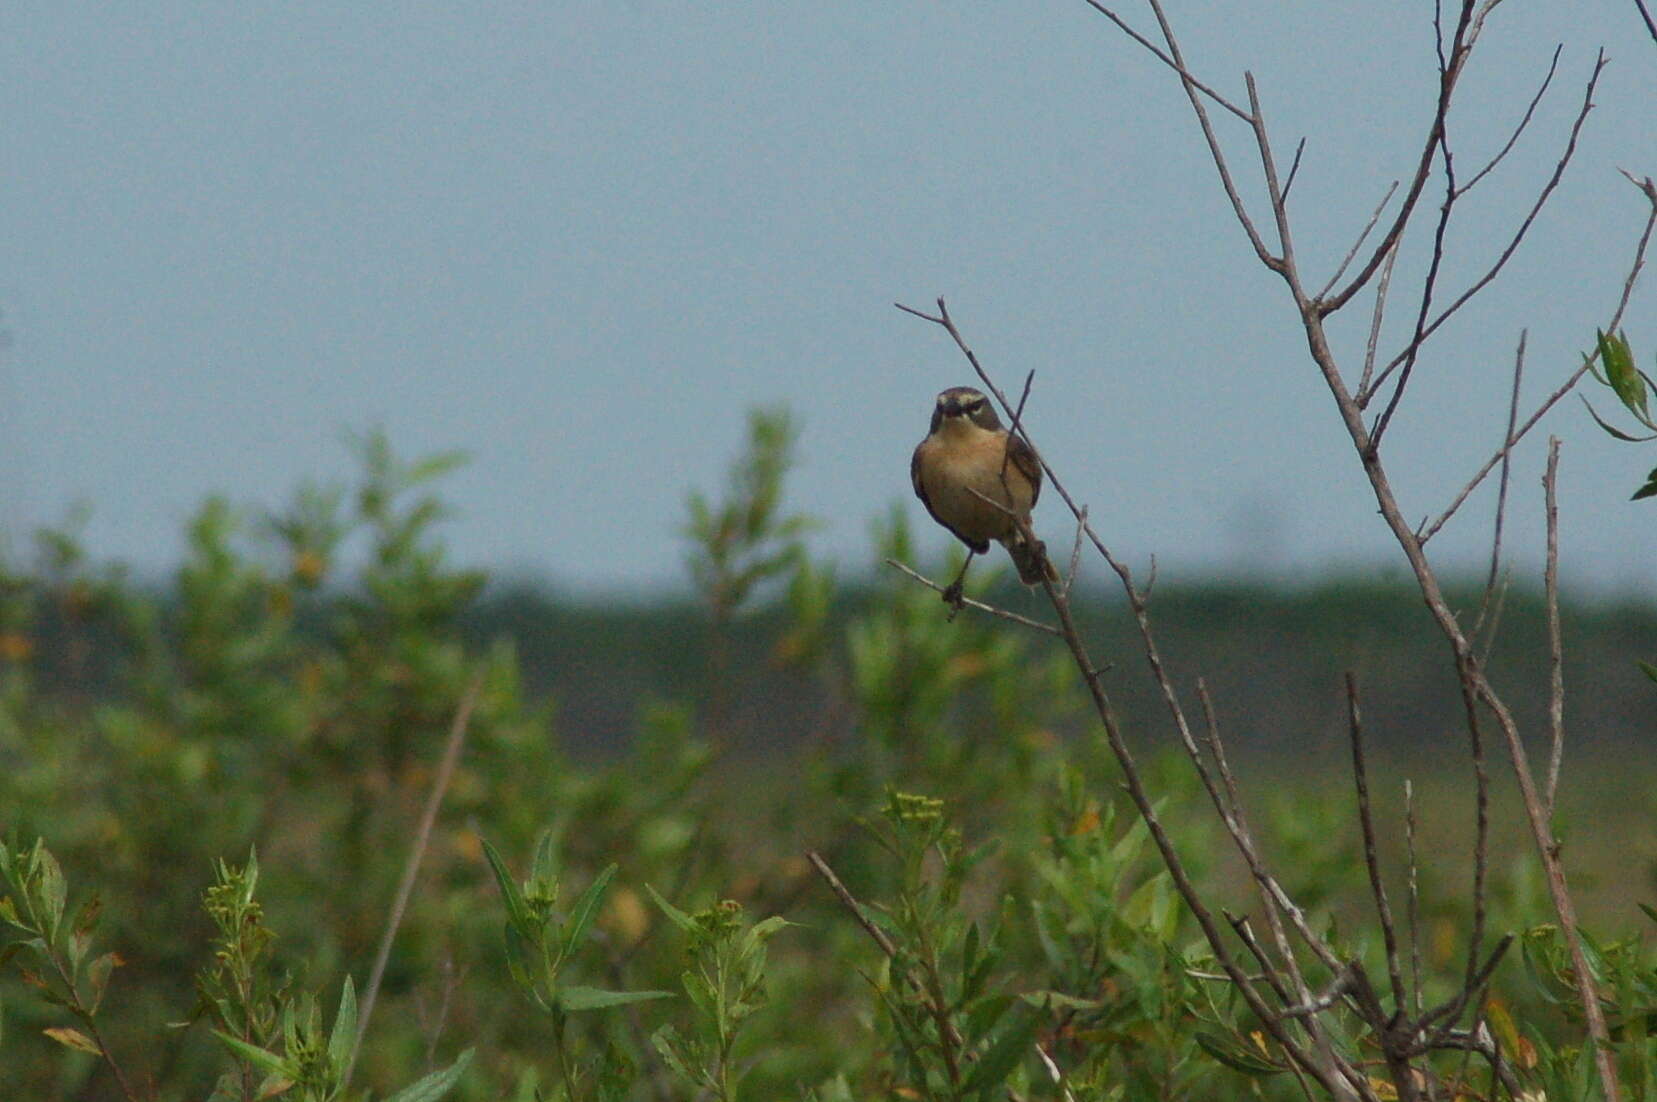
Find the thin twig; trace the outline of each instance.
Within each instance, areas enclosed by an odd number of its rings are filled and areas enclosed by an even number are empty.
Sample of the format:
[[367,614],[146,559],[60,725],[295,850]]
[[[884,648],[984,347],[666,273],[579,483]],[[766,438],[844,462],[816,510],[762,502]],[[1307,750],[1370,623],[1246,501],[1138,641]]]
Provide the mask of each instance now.
[[[964,605],[1041,632],[1062,638],[1062,633],[1055,627],[1010,611],[986,604],[970,598],[963,597],[961,601]],[[885,563],[914,580],[941,594],[945,592],[946,587],[942,586],[895,559],[886,558]]]
[[1317,306],[1318,316],[1326,316],[1338,310],[1370,281],[1387,254],[1397,245],[1412,217],[1428,178],[1446,123],[1454,90],[1471,50],[1471,44],[1466,39],[1466,30],[1472,19],[1474,0],[1463,0],[1450,56],[1446,59],[1440,46],[1440,75],[1438,96],[1433,117],[1414,173],[1400,208],[1389,228],[1363,267],[1342,290],[1332,296],[1320,296]]
[[[867,916],[861,905],[818,852],[809,850],[806,855],[808,861],[836,896],[889,959],[897,958],[898,949],[887,934]],[[934,1007],[942,1033],[957,1050],[963,1046],[962,1037],[946,1013],[942,1013],[942,1008]],[[919,977],[909,974],[906,978],[917,990],[927,994],[926,986]]]
[[1300,166],[1307,139],[1303,136],[1298,142],[1291,166],[1283,186],[1281,200],[1286,206],[1290,191],[1295,180]]
[[1564,690],[1562,671],[1562,639],[1558,585],[1558,515],[1556,491],[1560,442],[1558,437],[1550,437],[1547,465],[1543,481],[1545,501],[1546,543],[1545,585],[1550,651],[1550,683],[1549,706],[1550,748],[1544,792],[1544,804],[1548,819],[1553,817],[1563,752],[1564,735],[1563,716]]
[[[1474,626],[1470,634],[1477,637],[1483,626],[1496,590],[1510,477],[1513,435],[1516,429],[1528,330],[1521,330],[1513,369],[1508,418],[1504,432],[1503,456],[1498,484],[1498,495],[1494,521],[1487,580]],[[1491,630],[1491,646],[1494,641],[1494,629]]]
[[[1434,229],[1432,250],[1427,272],[1423,280],[1421,299],[1415,326],[1415,335],[1409,346],[1409,355],[1405,360],[1392,394],[1370,432],[1369,449],[1376,450],[1400,403],[1413,371],[1419,350],[1425,339],[1423,328],[1431,308],[1438,275],[1443,261],[1445,238],[1458,196],[1452,151],[1448,142],[1447,124],[1439,127],[1439,142],[1445,180],[1445,197]],[[1384,369],[1374,385],[1378,388],[1385,382],[1388,372]],[[1441,70],[1444,63],[1440,44],[1440,58]],[[1438,26],[1435,8],[1435,31]]]
[[1349,670],[1345,676],[1348,730],[1352,753],[1354,778],[1366,865],[1383,937],[1388,975],[1392,990],[1395,1014],[1406,1014],[1408,1002],[1402,976],[1395,925],[1379,865],[1374,824],[1370,805],[1359,703],[1355,677]]
[[1246,122],[1251,120],[1245,112],[1198,79],[1186,69],[1176,49],[1171,56],[1134,29],[1113,11],[1094,0],[1085,0],[1089,5],[1112,22],[1133,40],[1151,53],[1180,76],[1183,82],[1200,91],[1229,112]]
[[1083,528],[1086,522],[1087,512],[1087,506],[1083,505],[1080,518],[1077,524],[1068,569],[1062,584],[1062,592],[1067,598],[1078,574],[1083,533]]
[[1411,946],[1411,986],[1414,992],[1414,1008],[1418,1015],[1422,1011],[1424,994],[1421,979],[1422,966],[1419,915],[1418,867],[1415,839],[1416,823],[1413,795],[1413,782],[1405,780],[1404,787],[1406,852],[1408,865],[1407,886],[1407,922]]
[[473,677],[464,693],[454,715],[441,761],[419,823],[372,967],[360,1006],[357,1035],[342,1080],[342,1089],[348,1084],[370,1022],[393,942],[402,920],[440,807],[457,765],[485,674],[481,671]]
[[1654,19],[1644,0],[1633,0],[1653,41],[1657,44],[1657,23]]
[[[1319,292],[1317,297],[1320,302],[1344,274],[1367,238],[1378,222],[1383,211],[1401,182],[1395,179],[1391,183],[1360,234],[1326,284]],[[1396,246],[1392,252],[1396,253]]]
[[1307,1017],[1321,1012],[1336,1004],[1353,991],[1354,977],[1351,969],[1342,969],[1322,993],[1307,1002],[1288,1007],[1280,1012],[1282,1017],[1287,1018]]
[[[1650,209],[1616,307],[1606,327],[1606,332],[1615,332],[1619,328],[1639,275],[1644,266],[1649,246],[1657,225],[1657,187],[1649,178],[1642,181],[1623,170],[1624,175],[1648,198]],[[1562,398],[1572,391],[1598,358],[1598,347],[1584,356],[1583,362],[1526,420],[1512,436],[1512,446],[1517,444]],[[1504,457],[1500,449],[1489,458],[1463,487],[1443,512],[1420,532],[1418,539],[1424,544],[1450,520],[1472,492]]]
[[1536,108],[1545,94],[1556,72],[1559,59],[1563,48],[1561,44],[1556,46],[1547,72],[1540,86],[1530,102],[1521,120],[1501,150],[1478,172],[1459,188],[1458,195],[1465,195],[1485,176],[1492,171],[1511,150],[1531,120]]
[[1372,380],[1379,337],[1381,330],[1391,281],[1399,252],[1396,245],[1383,265],[1377,285],[1375,299],[1367,342],[1364,363],[1359,383],[1354,395],[1354,403],[1359,410],[1366,408],[1373,394]]
[[[1573,157],[1582,129],[1593,106],[1593,97],[1599,78],[1608,62],[1602,49],[1586,86],[1582,107],[1573,123],[1564,152],[1556,162],[1553,172],[1510,240],[1489,268],[1454,300],[1440,311],[1429,324],[1419,325],[1415,336],[1388,364],[1376,381],[1376,387],[1380,386],[1396,367],[1405,366],[1396,391],[1401,392],[1420,346],[1469,301],[1494,280],[1515,253],[1558,184]],[[1397,392],[1389,406],[1397,404]]]

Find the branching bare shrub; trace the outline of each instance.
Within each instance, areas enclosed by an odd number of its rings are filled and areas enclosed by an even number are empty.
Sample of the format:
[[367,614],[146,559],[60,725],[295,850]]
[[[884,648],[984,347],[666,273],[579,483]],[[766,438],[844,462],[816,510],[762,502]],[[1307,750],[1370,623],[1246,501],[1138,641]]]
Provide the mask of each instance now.
[[[1194,885],[1156,810],[1074,618],[1068,582],[1043,584],[1058,625],[1035,625],[1061,635],[1084,679],[1129,791],[1171,875],[1225,973],[1295,1070],[1335,1098],[1382,1098],[1333,1012],[1354,1014],[1385,1066],[1388,1096],[1409,1100],[1443,1096],[1432,1053],[1452,1051],[1480,1053],[1505,1091],[1517,1097],[1519,1086],[1483,1018],[1483,991],[1511,943],[1511,935],[1491,942],[1486,927],[1491,782],[1486,746],[1493,733],[1507,752],[1545,879],[1603,1097],[1620,1096],[1615,1049],[1602,1004],[1605,991],[1584,942],[1552,823],[1564,739],[1557,589],[1556,440],[1551,447],[1545,484],[1548,522],[1547,596],[1553,652],[1547,765],[1534,767],[1513,711],[1486,671],[1485,656],[1499,622],[1502,539],[1513,451],[1540,419],[1592,369],[1605,344],[1587,356],[1535,408],[1520,416],[1526,334],[1517,341],[1505,431],[1499,444],[1431,523],[1411,525],[1390,480],[1381,445],[1435,334],[1502,274],[1572,162],[1606,61],[1602,50],[1582,82],[1581,103],[1550,174],[1537,185],[1532,203],[1482,273],[1463,289],[1442,287],[1447,231],[1468,195],[1512,149],[1557,75],[1558,50],[1514,133],[1487,164],[1468,174],[1456,158],[1448,123],[1471,56],[1497,3],[1463,0],[1450,14],[1434,9],[1437,99],[1401,197],[1395,180],[1336,270],[1321,281],[1301,268],[1288,200],[1301,155],[1282,174],[1255,76],[1245,72],[1243,101],[1228,98],[1189,68],[1161,0],[1147,0],[1158,29],[1153,39],[1097,0],[1086,2],[1176,73],[1190,103],[1231,209],[1261,266],[1282,279],[1311,360],[1331,397],[1391,538],[1402,553],[1447,650],[1459,690],[1475,785],[1472,904],[1461,982],[1449,998],[1427,1006],[1417,964],[1405,975],[1397,917],[1379,869],[1366,777],[1358,686],[1349,675],[1346,691],[1358,810],[1376,922],[1385,948],[1385,980],[1372,979],[1363,961],[1314,926],[1261,857],[1226,757],[1217,713],[1200,681],[1201,735],[1163,663],[1149,613],[1150,583],[1138,586],[1131,571],[1109,551],[1054,467],[1043,458],[1043,470],[1078,525],[1069,578],[1085,541],[1119,579],[1175,732],[1259,892],[1264,940],[1243,917],[1216,914]],[[1425,548],[1473,492],[1499,470],[1497,513],[1484,596],[1470,625],[1452,608]],[[1400,246],[1413,233],[1431,240],[1427,267],[1409,296],[1412,321],[1405,345],[1384,358],[1377,352]],[[944,330],[1011,418],[1011,431],[1036,448],[1023,416],[1030,379],[1015,404],[979,362],[940,297],[936,313],[898,306]],[[1266,196],[1268,229],[1242,199],[1237,170],[1216,123],[1241,122]],[[1326,329],[1328,319],[1373,287],[1368,342],[1360,361],[1338,355]],[[1635,180],[1649,207],[1606,332],[1616,333],[1629,304],[1657,219],[1657,191]],[[1435,214],[1427,200],[1435,179],[1441,198]]]

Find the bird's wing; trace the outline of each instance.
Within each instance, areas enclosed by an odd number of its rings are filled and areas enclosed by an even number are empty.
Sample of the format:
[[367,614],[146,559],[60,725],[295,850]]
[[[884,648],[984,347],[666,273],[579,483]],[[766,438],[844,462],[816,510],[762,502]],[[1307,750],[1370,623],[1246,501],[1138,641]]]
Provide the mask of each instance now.
[[1008,433],[1007,453],[1010,461],[1029,481],[1031,486],[1031,507],[1033,508],[1039,499],[1042,480],[1042,469],[1039,461],[1028,443],[1020,435]]

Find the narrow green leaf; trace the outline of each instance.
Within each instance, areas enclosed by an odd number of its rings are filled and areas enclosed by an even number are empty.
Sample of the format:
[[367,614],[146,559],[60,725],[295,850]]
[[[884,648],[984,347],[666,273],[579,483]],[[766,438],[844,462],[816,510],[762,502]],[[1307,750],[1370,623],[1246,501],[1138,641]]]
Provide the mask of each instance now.
[[1657,438],[1652,436],[1637,436],[1626,433],[1610,424],[1598,415],[1586,398],[1579,395],[1593,420],[1607,433],[1617,439],[1631,443],[1644,443]]
[[979,925],[973,921],[968,927],[962,943],[960,973],[964,981],[963,997],[970,998],[978,993],[972,989],[972,981],[980,940]]
[[286,1060],[276,1054],[215,1029],[213,1033],[235,1056],[270,1074],[277,1075],[292,1079],[298,1077],[298,1072],[288,1066]]
[[348,974],[344,980],[341,999],[328,1044],[328,1050],[330,1061],[334,1067],[343,1070],[349,1060],[357,1035],[358,1009],[352,977]]
[[95,1014],[99,1008],[113,970],[124,962],[117,952],[108,952],[95,959],[88,968],[87,979],[89,990],[89,1010]]
[[1648,475],[1648,481],[1632,495],[1631,500],[1640,500],[1651,497],[1657,496],[1657,468]]
[[772,916],[755,924],[743,933],[739,946],[739,951],[744,957],[759,948],[779,931],[794,924],[780,916]]
[[1652,682],[1657,682],[1657,664],[1655,664],[1641,660],[1636,662],[1638,666]]
[[482,839],[483,849],[503,898],[511,924],[528,940],[532,940],[537,932],[532,927],[531,916],[518,885],[512,877],[499,853],[487,839]]
[[475,1049],[469,1048],[462,1052],[450,1066],[428,1075],[388,1097],[384,1102],[434,1102],[444,1096],[454,1087],[473,1059]]
[[45,933],[49,941],[56,943],[63,916],[67,892],[67,885],[57,859],[42,845],[37,843],[34,857],[38,860],[40,880],[40,898],[44,908],[47,925]]
[[674,906],[659,894],[648,882],[645,886],[648,893],[667,917],[684,932],[695,934],[699,928],[692,917]]
[[1251,1051],[1244,1046],[1207,1032],[1199,1031],[1194,1034],[1194,1038],[1202,1049],[1212,1057],[1226,1066],[1252,1076],[1259,1076],[1278,1073],[1284,1070],[1281,1066],[1267,1059],[1257,1051]]
[[576,901],[567,924],[561,955],[567,955],[578,947],[596,913],[605,891],[618,870],[618,866],[612,863],[599,874]]
[[1019,997],[1034,1007],[1055,1007],[1063,1009],[1086,1010],[1098,1010],[1104,1005],[1100,1000],[1082,998],[1051,990],[1041,990],[1022,993]]
[[1649,415],[1645,384],[1635,366],[1631,348],[1625,336],[1617,334],[1608,335],[1600,331],[1597,335],[1600,355],[1609,384],[1620,400],[1630,412],[1640,415]]
[[974,1066],[963,1087],[964,1094],[982,1093],[986,1095],[1004,1082],[1021,1061],[1029,1056],[1036,1035],[1042,1023],[1042,1016],[1032,1011],[1021,1011],[1016,1020],[1006,1027]]
[[606,990],[576,985],[567,985],[560,988],[557,997],[558,1004],[565,1011],[574,1012],[618,1006],[665,998],[675,997],[673,992],[660,990],[647,990],[626,992]]

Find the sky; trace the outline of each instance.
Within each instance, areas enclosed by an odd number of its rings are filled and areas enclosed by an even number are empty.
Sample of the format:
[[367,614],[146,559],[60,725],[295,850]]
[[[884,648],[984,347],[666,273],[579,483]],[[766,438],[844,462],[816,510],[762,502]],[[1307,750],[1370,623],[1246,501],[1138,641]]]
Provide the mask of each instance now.
[[[987,368],[1008,389],[1035,370],[1027,427],[1116,553],[1188,578],[1236,571],[1288,581],[1401,568],[1283,287],[1253,260],[1175,77],[1080,0],[1061,2],[604,2],[213,5],[158,1],[132,6],[60,2],[9,5],[0,48],[0,530],[15,548],[84,501],[91,552],[158,572],[179,561],[184,521],[207,493],[222,492],[254,511],[283,504],[299,482],[349,474],[348,432],[382,425],[403,454],[462,448],[472,459],[444,488],[456,511],[443,532],[456,561],[531,575],[575,591],[622,594],[680,582],[686,493],[718,488],[754,405],[788,404],[803,425],[789,503],[824,520],[813,547],[853,572],[871,564],[870,522],[901,501],[936,554],[948,543],[910,495],[906,463],[941,388],[976,380],[944,333],[893,308],[943,297]],[[1492,13],[1450,125],[1459,166],[1479,166],[1503,144],[1561,43],[1560,70],[1525,134],[1452,223],[1442,285],[1460,290],[1490,263],[1554,166],[1601,45],[1611,57],[1573,163],[1505,275],[1428,346],[1383,451],[1407,514],[1436,515],[1500,440],[1519,331],[1527,329],[1526,408],[1568,375],[1617,300],[1645,203],[1616,170],[1657,174],[1657,53],[1631,3],[1507,3]],[[1319,278],[1332,271],[1392,180],[1409,175],[1429,123],[1436,79],[1429,2],[1168,2],[1191,68],[1238,101],[1252,70],[1282,164],[1307,140],[1290,207],[1301,262]],[[1561,546],[1567,582],[1602,593],[1657,593],[1657,503],[1627,503],[1657,453],[1607,439],[1573,398],[1555,409],[1517,454],[1506,542],[1517,577],[1536,572],[1543,548],[1540,477],[1548,433],[1562,437]],[[1431,545],[1433,559],[1453,572],[1483,569],[1495,499],[1487,487]],[[1427,250],[1418,234],[1400,259],[1382,353],[1402,342]],[[1647,272],[1624,319],[1642,364],[1657,356],[1657,278]],[[1233,119],[1215,118],[1246,198],[1268,224],[1248,133]],[[1367,298],[1331,322],[1338,355],[1357,364],[1369,323]],[[1071,532],[1052,494],[1036,515],[1050,543]],[[1124,1],[1123,15],[1149,31],[1150,11]]]

